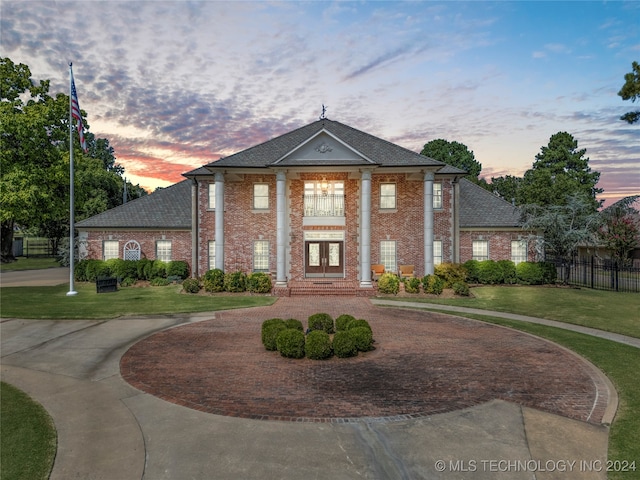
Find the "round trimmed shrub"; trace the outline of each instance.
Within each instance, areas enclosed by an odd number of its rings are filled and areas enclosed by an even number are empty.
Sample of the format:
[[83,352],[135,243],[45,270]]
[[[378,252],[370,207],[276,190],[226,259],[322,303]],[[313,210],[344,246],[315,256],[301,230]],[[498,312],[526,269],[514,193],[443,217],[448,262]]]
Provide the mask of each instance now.
[[220,292],[224,291],[224,280],[225,276],[223,271],[220,269],[212,269],[207,271],[203,277],[203,286],[206,292]]
[[196,278],[188,278],[183,281],[182,284],[183,289],[185,292],[195,294],[199,292],[200,288],[200,283],[198,279]]
[[522,262],[517,265],[516,270],[518,282],[525,285],[533,285],[542,284],[543,280],[543,272],[541,267],[539,263],[529,262]]
[[408,293],[418,293],[420,292],[420,288],[421,280],[418,278],[411,278],[404,282],[405,287],[405,291]]
[[236,271],[224,275],[224,290],[228,292],[242,292],[246,291],[246,274],[241,271]]
[[276,341],[278,333],[283,330],[287,328],[283,319],[277,318],[273,318],[263,321],[261,329],[261,339],[264,346],[266,350],[271,351],[277,350],[277,346]]
[[368,331],[372,331],[372,330],[367,320],[363,319],[356,319],[358,320],[354,320],[347,325],[347,330],[351,330],[357,328],[366,328],[370,330]]
[[373,349],[373,338],[371,328],[362,327],[351,328],[346,332],[351,336],[358,351],[364,352],[369,351]]
[[501,272],[502,276],[502,282],[506,284],[515,284],[517,280],[515,263],[510,260],[499,260],[496,262]]
[[296,319],[291,318],[286,320],[285,319],[285,324],[286,328],[291,329],[295,329],[304,332],[304,330],[302,322]]
[[329,334],[334,333],[334,323],[333,319],[329,314],[325,313],[317,313],[308,317],[308,328],[311,330],[321,330]]
[[342,331],[346,330],[349,323],[355,319],[356,318],[351,315],[347,314],[343,314],[338,317],[337,317],[335,321],[335,325],[336,331]]
[[332,356],[331,340],[327,332],[320,330],[313,330],[307,335],[305,349],[306,356],[311,359],[318,360],[326,359]]
[[453,284],[452,288],[453,290],[456,295],[465,296],[469,296],[470,294],[469,288],[467,284],[463,282],[457,282]]
[[450,263],[442,263],[435,266],[434,271],[435,275],[444,280],[445,284],[445,288],[451,288],[454,283],[459,282],[465,282],[467,279],[467,273],[465,269],[462,265],[458,264]]
[[189,267],[187,262],[183,261],[172,261],[167,264],[166,272],[168,277],[178,277],[182,280],[186,279],[189,275]]
[[497,263],[493,260],[484,260],[479,263],[479,272],[478,270],[479,282],[482,284],[497,284],[502,283],[503,278],[501,270]]
[[246,290],[253,293],[260,293],[265,294],[271,292],[272,286],[271,277],[263,272],[255,272],[248,275],[246,281]]
[[439,295],[443,292],[445,283],[442,279],[435,275],[426,275],[423,279],[423,284],[425,293]]
[[286,328],[280,331],[279,331],[276,337],[276,345],[277,349],[283,357],[292,358],[303,358],[305,355],[305,336],[303,332],[295,328]]
[[467,273],[467,278],[468,282],[473,283],[479,283],[479,262],[476,260],[469,260],[462,264]]
[[352,335],[348,332],[350,331],[338,330],[334,336],[332,345],[334,353],[337,357],[342,358],[346,358],[356,356],[358,352],[358,350]]
[[399,278],[393,273],[388,272],[381,275],[378,281],[378,292],[385,294],[397,294],[399,290]]

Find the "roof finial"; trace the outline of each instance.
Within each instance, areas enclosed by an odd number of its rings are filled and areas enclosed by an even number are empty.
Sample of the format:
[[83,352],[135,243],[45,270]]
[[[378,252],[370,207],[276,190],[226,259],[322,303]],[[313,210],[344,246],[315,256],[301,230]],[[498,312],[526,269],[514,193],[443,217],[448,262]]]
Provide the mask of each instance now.
[[321,120],[327,119],[326,118],[326,112],[327,108],[323,103],[322,105],[322,112],[320,117],[318,118]]

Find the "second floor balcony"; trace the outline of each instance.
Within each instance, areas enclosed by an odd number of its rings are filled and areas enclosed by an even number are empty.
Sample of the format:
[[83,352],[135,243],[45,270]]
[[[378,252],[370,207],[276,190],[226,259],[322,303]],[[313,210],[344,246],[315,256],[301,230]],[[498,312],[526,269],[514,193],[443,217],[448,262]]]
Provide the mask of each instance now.
[[304,217],[345,217],[345,196],[342,194],[304,194]]

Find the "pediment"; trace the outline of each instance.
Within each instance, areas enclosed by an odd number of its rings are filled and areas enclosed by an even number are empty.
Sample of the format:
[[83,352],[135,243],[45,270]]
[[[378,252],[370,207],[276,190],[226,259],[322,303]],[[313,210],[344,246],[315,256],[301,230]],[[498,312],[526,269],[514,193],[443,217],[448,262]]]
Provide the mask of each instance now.
[[355,165],[370,164],[374,163],[349,145],[326,131],[322,130],[273,163],[282,166],[313,165],[313,166],[332,165]]

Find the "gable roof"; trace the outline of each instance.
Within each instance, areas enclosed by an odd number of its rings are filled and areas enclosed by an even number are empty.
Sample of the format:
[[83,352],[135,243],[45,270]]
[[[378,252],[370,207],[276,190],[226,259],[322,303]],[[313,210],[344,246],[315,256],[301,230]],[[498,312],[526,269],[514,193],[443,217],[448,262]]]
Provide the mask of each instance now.
[[459,227],[464,228],[506,228],[521,227],[520,217],[520,213],[519,209],[510,203],[481,187],[464,178],[459,181],[460,188],[459,217]]
[[183,181],[121,205],[79,222],[75,225],[77,229],[94,228],[179,229],[191,229],[191,181],[183,179]]
[[[416,167],[423,166],[445,168],[447,173],[458,173],[462,174],[466,172],[387,141],[333,120],[323,119],[311,123],[255,146],[208,164],[204,167],[213,169],[222,168],[265,168],[275,166],[303,165],[308,166],[335,165],[361,165],[385,167]],[[360,158],[353,157],[346,159],[329,158],[328,160],[315,160],[305,159],[299,163],[293,161],[295,152],[315,137],[331,138],[360,155]],[[184,174],[184,176],[190,177],[204,174],[201,168]]]

